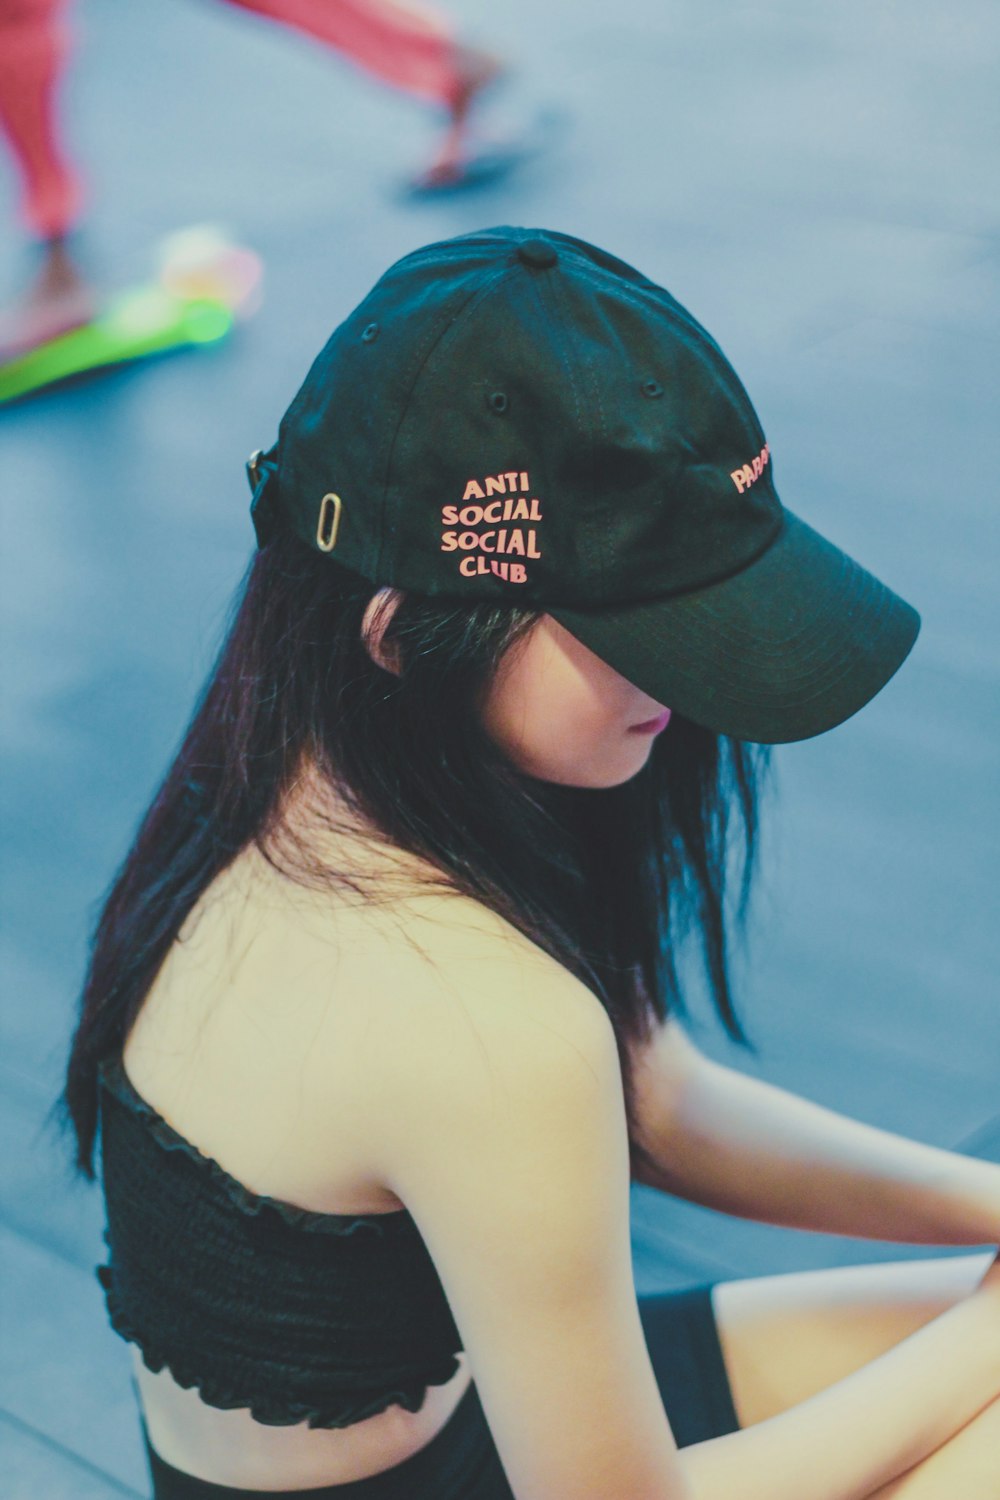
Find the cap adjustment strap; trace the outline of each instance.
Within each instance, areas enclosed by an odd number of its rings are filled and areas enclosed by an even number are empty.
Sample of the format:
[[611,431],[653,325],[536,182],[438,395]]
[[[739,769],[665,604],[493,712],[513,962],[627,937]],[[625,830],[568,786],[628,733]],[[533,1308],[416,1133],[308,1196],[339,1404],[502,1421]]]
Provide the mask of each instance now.
[[276,502],[277,477],[276,445],[265,454],[260,448],[252,453],[246,463],[246,471],[253,497],[250,510],[258,547],[263,548],[274,535],[279,520]]

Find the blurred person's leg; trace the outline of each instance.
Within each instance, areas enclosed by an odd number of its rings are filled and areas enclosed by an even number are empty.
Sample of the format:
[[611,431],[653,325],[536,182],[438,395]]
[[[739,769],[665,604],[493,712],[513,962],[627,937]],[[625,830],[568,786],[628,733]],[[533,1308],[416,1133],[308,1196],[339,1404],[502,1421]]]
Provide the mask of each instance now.
[[79,176],[69,162],[60,137],[57,97],[69,46],[64,0],[2,0],[0,7],[0,126],[22,180],[20,214],[26,230],[40,242],[40,263],[30,286],[15,310],[0,317],[0,357],[8,357],[86,320],[93,313],[92,297],[75,266],[66,241],[80,218],[83,195]]
[[57,95],[70,42],[65,17],[65,0],[4,0],[0,7],[0,122],[23,181],[21,212],[25,226],[42,241],[64,237],[76,224],[82,205],[82,192],[79,178],[69,163],[60,138],[57,114]]
[[478,92],[505,70],[499,58],[488,52],[462,43],[452,22],[440,12],[410,0],[228,0],[234,4],[292,27],[331,47],[388,84],[443,107],[448,116],[447,128],[425,180],[439,179],[444,182],[460,177],[467,148],[467,127],[471,108]]

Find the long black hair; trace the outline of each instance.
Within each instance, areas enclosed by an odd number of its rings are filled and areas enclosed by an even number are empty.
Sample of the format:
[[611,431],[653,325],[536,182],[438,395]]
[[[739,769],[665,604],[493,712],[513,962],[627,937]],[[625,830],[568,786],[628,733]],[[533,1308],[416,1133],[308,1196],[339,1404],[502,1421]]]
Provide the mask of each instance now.
[[696,936],[717,1011],[732,1038],[746,1041],[734,1007],[729,974],[729,929],[746,915],[756,848],[758,782],[767,760],[763,749],[710,733],[675,714],[639,773],[618,787],[591,789],[544,782],[517,770],[482,726],[481,707],[501,661],[539,619],[542,611],[405,594],[386,628],[382,646],[396,655],[397,674],[376,664],[362,640],[362,624],[374,585],[289,537],[279,535],[253,557],[229,630],[183,741],[111,886],[96,926],[63,1092],[54,1107],[63,1127],[75,1134],[75,1170],[93,1181],[98,1064],[121,1049],[150,985],[186,918],[210,883],[252,841],[290,877],[346,884],[365,895],[363,872],[333,869],[281,830],[287,795],[307,760],[379,833],[441,873],[429,883],[487,904],[592,989],[603,1001],[618,1039],[633,1161],[650,1161],[634,1134],[632,1045],[649,1038],[654,1024],[684,1007],[676,954],[685,934]]

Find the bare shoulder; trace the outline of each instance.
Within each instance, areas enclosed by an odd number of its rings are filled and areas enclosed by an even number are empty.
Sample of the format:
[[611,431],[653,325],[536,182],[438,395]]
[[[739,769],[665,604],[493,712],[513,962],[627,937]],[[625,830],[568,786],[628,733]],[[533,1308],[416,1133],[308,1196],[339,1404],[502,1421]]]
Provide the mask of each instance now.
[[633,1283],[629,1231],[629,1159],[626,1117],[615,1033],[600,999],[565,968],[491,911],[460,903],[412,915],[426,960],[407,960],[413,985],[404,1004],[392,1006],[393,1035],[382,1037],[370,1077],[378,1106],[368,1140],[380,1177],[411,1213],[438,1271],[512,1489],[520,1500],[562,1494],[590,1500],[616,1493],[627,1500],[673,1500],[681,1491],[681,1477],[639,1319]]
[[570,1050],[606,1046],[614,1032],[598,995],[496,911],[464,895],[430,892],[407,899],[377,919],[383,932],[390,917],[387,963],[403,982],[390,1004],[391,1034],[379,1036],[385,1076],[401,1084],[414,1079],[413,1059],[418,1056],[440,1076],[450,1067],[470,1065],[493,1049],[510,1049],[515,1057],[524,1051],[543,1065],[543,1058]]
[[[459,894],[427,892],[355,915],[362,959],[352,994],[350,1035],[324,1050],[323,1065],[355,1077],[352,1121],[371,1173],[412,1215],[437,1271],[516,1500],[573,1494],[575,1500],[675,1500],[684,1487],[638,1314],[630,1251],[628,1134],[615,1032],[598,995],[493,910]],[[333,1151],[343,1129],[343,1109],[325,1137]]]
[[[311,1034],[313,1075],[339,1079],[337,1098],[349,1091],[356,1118],[362,1125],[369,1172],[392,1191],[404,1155],[426,1138],[426,1153],[442,1115],[452,1124],[480,1113],[489,1100],[503,1113],[525,1092],[556,1107],[559,1075],[576,1074],[582,1088],[593,1075],[595,1055],[615,1061],[618,1087],[616,1043],[611,1022],[597,994],[498,913],[461,893],[427,890],[332,917],[338,950],[337,994],[325,1011],[326,1021]],[[330,1135],[342,1132],[342,1109],[330,1106]]]

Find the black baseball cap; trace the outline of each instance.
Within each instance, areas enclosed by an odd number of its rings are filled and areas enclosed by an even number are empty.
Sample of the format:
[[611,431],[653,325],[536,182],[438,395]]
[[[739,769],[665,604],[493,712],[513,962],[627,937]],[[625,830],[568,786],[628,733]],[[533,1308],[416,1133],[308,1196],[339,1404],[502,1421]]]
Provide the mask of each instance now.
[[260,547],[281,527],[375,584],[468,602],[491,601],[541,609],[650,697],[710,730],[759,743],[789,742],[821,734],[855,713],[884,686],[909,653],[921,624],[915,609],[778,501],[774,457],[749,397],[715,340],[666,290],[595,245],[558,231],[499,226],[424,246],[396,262],[330,337],[280,422],[277,443],[249,460],[253,522]]

